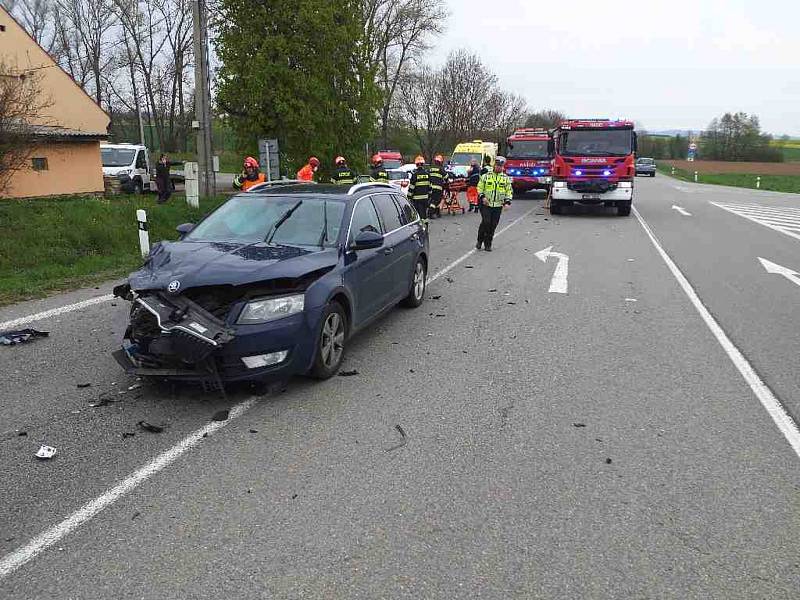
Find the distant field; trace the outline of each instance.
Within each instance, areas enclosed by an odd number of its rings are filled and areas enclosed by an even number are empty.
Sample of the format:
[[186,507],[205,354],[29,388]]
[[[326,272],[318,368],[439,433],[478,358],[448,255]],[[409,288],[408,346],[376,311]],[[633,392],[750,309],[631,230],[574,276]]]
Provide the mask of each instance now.
[[659,162],[690,172],[698,171],[698,173],[707,174],[744,174],[767,175],[800,176],[800,163],[772,163],[748,162],[704,161],[700,160],[692,162],[681,160],[665,160]]
[[[794,193],[800,194],[800,168],[797,175],[766,174],[762,172],[710,172],[701,170],[698,165],[703,165],[705,161],[696,161],[691,163],[687,161],[659,161],[658,166],[659,171],[667,175],[671,174],[671,163],[675,163],[674,177],[686,181],[694,181],[694,170],[698,171],[698,179],[699,183],[756,189],[757,177],[761,176],[760,189],[774,191]],[[746,165],[750,166],[767,164],[776,165],[773,163],[710,163],[714,164],[724,164],[736,166]],[[689,169],[680,168],[684,165],[690,165]]]
[[778,140],[773,140],[772,145],[781,149],[784,156],[784,160],[788,162],[795,161],[800,161],[800,140],[790,140],[786,141]]

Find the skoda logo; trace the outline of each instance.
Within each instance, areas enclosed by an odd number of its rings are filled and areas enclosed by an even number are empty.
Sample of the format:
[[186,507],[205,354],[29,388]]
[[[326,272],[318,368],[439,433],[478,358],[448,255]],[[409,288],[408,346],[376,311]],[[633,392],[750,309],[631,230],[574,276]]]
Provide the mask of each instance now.
[[167,289],[170,293],[174,293],[178,291],[180,288],[180,281],[176,280],[173,280],[168,284]]

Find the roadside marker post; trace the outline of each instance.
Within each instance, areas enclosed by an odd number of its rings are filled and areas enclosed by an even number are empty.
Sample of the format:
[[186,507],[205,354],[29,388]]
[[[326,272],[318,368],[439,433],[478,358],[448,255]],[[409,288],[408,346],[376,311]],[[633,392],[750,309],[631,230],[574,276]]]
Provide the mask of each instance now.
[[698,171],[694,171],[694,182],[698,182]]
[[671,169],[671,175],[674,175],[675,173],[675,169],[674,165]]
[[759,176],[757,176],[756,184],[756,188],[759,189],[760,189],[761,181],[761,177]]
[[149,253],[150,249],[149,236],[146,211],[142,209],[138,209],[136,212],[138,227],[140,249],[142,257],[146,257]]

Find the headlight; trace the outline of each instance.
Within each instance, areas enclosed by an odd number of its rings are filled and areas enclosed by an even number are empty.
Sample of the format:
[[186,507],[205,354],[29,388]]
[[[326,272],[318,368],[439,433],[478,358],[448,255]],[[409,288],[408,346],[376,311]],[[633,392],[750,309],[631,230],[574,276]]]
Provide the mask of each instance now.
[[618,183],[618,187],[623,188],[631,188],[632,186],[632,182],[628,181],[621,181]]
[[299,313],[304,310],[304,295],[300,294],[296,295],[258,300],[253,301],[247,304],[238,319],[236,323],[243,324],[266,323]]
[[562,188],[566,187],[566,182],[562,181],[557,181],[553,182],[553,187],[558,188]]

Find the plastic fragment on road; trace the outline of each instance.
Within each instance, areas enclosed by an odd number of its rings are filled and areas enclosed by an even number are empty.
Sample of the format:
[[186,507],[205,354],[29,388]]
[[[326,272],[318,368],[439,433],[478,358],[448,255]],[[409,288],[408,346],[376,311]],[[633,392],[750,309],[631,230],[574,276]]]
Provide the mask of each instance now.
[[340,371],[338,374],[339,377],[350,377],[359,375],[359,371],[357,370],[352,370],[348,371]]
[[633,298],[625,298],[625,302],[633,303],[638,301],[637,299]]
[[77,388],[81,389],[90,387],[92,384],[88,382],[84,382],[86,383],[79,383],[77,384]]
[[391,452],[400,448],[404,447],[407,443],[407,436],[401,425],[397,424],[395,428],[401,436],[401,441],[397,444],[387,449],[386,452]]
[[35,456],[39,459],[45,460],[53,458],[57,451],[55,447],[45,445],[41,445],[39,449],[36,453]]
[[41,331],[29,328],[24,329],[0,332],[0,345],[11,346],[29,342],[37,338],[44,337],[49,337],[49,332]]
[[212,415],[212,421],[226,421],[229,417],[229,409],[224,409],[216,412]]
[[586,426],[584,423],[576,422],[572,424],[574,425],[573,426],[577,428],[585,428]]
[[161,433],[165,430],[163,426],[155,425],[149,423],[145,421],[139,421],[137,424],[141,429],[153,433]]

